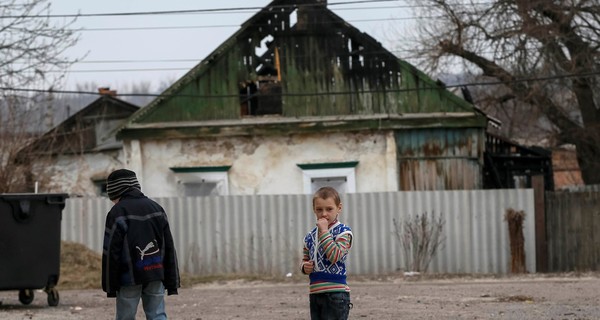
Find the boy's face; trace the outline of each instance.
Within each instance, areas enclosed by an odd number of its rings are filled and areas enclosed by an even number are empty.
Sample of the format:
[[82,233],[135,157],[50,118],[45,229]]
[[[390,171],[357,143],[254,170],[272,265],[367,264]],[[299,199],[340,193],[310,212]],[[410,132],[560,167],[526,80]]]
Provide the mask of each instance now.
[[336,220],[341,211],[342,207],[341,203],[338,205],[336,205],[334,199],[330,197],[326,199],[319,198],[315,198],[314,201],[313,209],[316,216],[317,220],[322,219],[322,218],[327,219],[328,223],[330,224]]

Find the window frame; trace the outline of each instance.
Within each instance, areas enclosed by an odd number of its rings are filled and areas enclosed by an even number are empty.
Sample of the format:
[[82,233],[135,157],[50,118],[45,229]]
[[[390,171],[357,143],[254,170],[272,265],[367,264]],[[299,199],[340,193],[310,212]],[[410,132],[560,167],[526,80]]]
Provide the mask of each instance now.
[[314,163],[310,164],[296,164],[302,170],[303,178],[303,192],[306,194],[312,194],[312,178],[325,178],[346,177],[346,188],[345,193],[356,193],[356,166],[358,165],[358,161],[351,161],[349,162]]
[[92,182],[94,186],[95,190],[96,196],[101,197],[108,197],[107,188],[107,182],[105,178],[103,179],[92,179]]
[[221,191],[220,196],[225,195],[229,195],[229,191],[228,172],[231,166],[200,166],[198,167],[171,167],[170,169],[175,175],[178,184],[182,185],[186,183],[214,182]]

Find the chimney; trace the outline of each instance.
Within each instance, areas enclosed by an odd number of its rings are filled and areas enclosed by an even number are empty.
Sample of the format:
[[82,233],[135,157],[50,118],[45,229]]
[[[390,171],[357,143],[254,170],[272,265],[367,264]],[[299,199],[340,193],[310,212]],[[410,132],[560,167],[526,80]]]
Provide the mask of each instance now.
[[310,0],[305,2],[306,6],[300,6],[298,10],[296,28],[299,30],[308,30],[311,26],[314,28],[321,28],[322,24],[321,18],[319,12],[327,8],[327,0]]
[[108,95],[114,97],[118,96],[117,95],[117,91],[115,90],[110,90],[110,87],[102,87],[98,88],[99,95]]

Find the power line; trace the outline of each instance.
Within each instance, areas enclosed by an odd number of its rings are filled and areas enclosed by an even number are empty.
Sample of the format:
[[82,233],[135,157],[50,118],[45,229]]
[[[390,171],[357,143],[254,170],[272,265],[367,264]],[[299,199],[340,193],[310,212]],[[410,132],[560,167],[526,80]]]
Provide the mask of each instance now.
[[[155,15],[191,14],[216,13],[227,13],[243,11],[253,12],[267,8],[264,6],[259,7],[240,7],[222,8],[200,9],[178,10],[156,11],[130,12],[95,13],[83,14],[85,13],[73,14],[58,14],[36,15],[27,15],[11,16],[13,15],[0,16],[0,19],[13,18],[72,18],[95,17],[126,16]],[[350,1],[331,3],[327,4],[327,6],[349,5],[367,3],[397,2],[402,0],[360,0],[358,1]],[[268,7],[273,9],[280,9],[306,7],[319,7],[324,5],[315,3],[316,4],[301,4],[279,5]],[[405,6],[397,6],[400,8],[406,8],[421,7],[407,5]]]
[[[384,59],[378,58],[376,62],[383,63],[397,63],[399,59],[403,60],[421,58],[423,57],[414,50],[408,49],[402,50],[384,50],[362,51],[355,54],[366,57],[374,55],[379,55],[391,53],[395,55]],[[79,61],[74,64],[121,64],[125,63],[129,64],[144,63],[192,63],[197,64],[203,61],[202,59],[152,59],[140,60],[124,59],[120,60],[97,60]],[[80,73],[105,72],[133,72],[156,71],[173,71],[190,70],[190,67],[185,68],[177,67],[161,67],[157,68],[142,68],[112,69],[98,69],[88,70],[90,69],[70,70],[66,72]],[[294,59],[305,58],[315,60],[314,55],[295,55]],[[481,51],[477,54],[492,54],[495,52],[489,51]],[[322,57],[322,60],[331,60],[339,57]],[[411,56],[404,55],[400,57],[395,54],[402,54],[403,53],[415,54]],[[352,55],[349,53],[341,59],[349,58]],[[59,70],[49,71],[50,73],[64,72]]]
[[[83,32],[110,31],[135,31],[158,30],[175,30],[198,29],[225,28],[239,28],[241,25],[233,24],[228,25],[210,25],[188,26],[169,26],[147,27],[121,27],[99,28],[91,28],[71,29],[71,31]],[[388,21],[416,20],[421,19],[434,19],[444,17],[442,16],[413,16],[409,17],[389,18],[366,19],[348,20],[344,20],[353,23]],[[334,21],[328,22],[318,22],[314,24],[335,24],[339,22]],[[262,26],[267,27],[267,24],[256,24],[252,26],[258,27]]]
[[[373,93],[411,92],[414,91],[441,90],[452,88],[457,88],[479,86],[485,86],[506,84],[502,81],[498,80],[496,81],[474,82],[446,85],[442,87],[427,87],[396,89],[335,92],[296,93],[268,94],[262,94],[259,96],[319,96],[350,95]],[[600,75],[600,72],[566,74],[541,77],[537,77],[514,79],[508,83],[518,83],[529,82],[548,81],[562,79],[573,78],[592,77]],[[118,96],[128,96],[132,97],[136,96],[151,97],[186,97],[211,99],[240,97],[240,94],[206,95],[200,95],[178,94],[171,95],[142,93],[119,93]],[[84,91],[31,89],[6,87],[0,87],[0,90],[7,91],[41,93],[64,94],[75,94],[102,95],[98,92]]]
[[[266,8],[277,9],[308,7],[319,7],[324,5],[315,3],[316,4],[297,4],[255,7],[241,7],[221,8],[199,9],[178,10],[156,11],[124,12],[98,13],[58,14],[34,15],[8,15],[0,16],[0,19],[47,18],[75,18],[98,17],[125,16],[158,15],[189,14],[200,14],[231,13],[235,12],[242,13],[253,13],[257,10],[262,10]],[[414,8],[434,7],[434,5],[399,5],[391,7],[373,7],[351,8],[338,8],[335,10],[361,10],[393,8],[407,9]],[[351,5],[369,3],[397,2],[403,0],[360,0],[356,1],[346,1],[342,2],[328,3],[327,7],[343,5]],[[479,3],[459,4],[455,4],[458,6],[468,6],[492,4],[494,2],[477,2]]]
[[[100,73],[121,72],[147,72],[170,71],[181,71],[190,70],[190,68],[141,68],[139,69],[102,69],[74,70],[70,70],[65,73]],[[60,73],[65,72],[60,70],[51,70],[50,73]]]
[[[204,58],[197,58],[195,59],[142,59],[138,60],[126,59],[104,60],[86,60],[74,62],[74,65],[89,64],[122,64],[163,63],[192,63],[195,65],[202,62]],[[416,50],[412,49],[405,49],[401,50],[389,50],[367,51],[356,53],[359,55],[367,57],[371,55],[378,55],[390,53],[395,55],[385,59],[378,59],[377,62],[392,63],[398,62],[399,59],[406,61],[413,59],[421,59],[425,57]],[[71,69],[66,73],[98,73],[121,72],[146,72],[169,71],[181,71],[190,70],[191,67],[159,67],[155,68],[129,68],[123,69],[119,68],[115,69],[83,69],[75,70]],[[295,55],[295,59],[304,58],[314,60],[314,56],[310,55]],[[477,54],[484,55],[494,54],[496,52],[490,51],[478,51]],[[64,71],[56,70],[50,70],[49,73],[58,73]],[[322,59],[331,60],[331,57],[324,57]],[[344,58],[351,57],[349,53]],[[64,63],[68,63],[66,60]],[[409,55],[403,54],[408,53]]]
[[[200,63],[203,59],[172,59],[138,60],[125,59],[121,60],[97,60],[79,61],[74,64],[102,64],[113,63],[117,64],[122,63],[154,63],[173,62],[177,63],[190,62]],[[356,54],[359,55],[366,56],[392,53],[400,53],[404,52],[409,53],[414,52],[414,50],[405,49],[407,50],[385,50],[363,51]],[[301,58],[308,58],[315,61],[314,56],[310,55],[294,55],[294,59]],[[398,58],[394,56],[393,58],[387,59],[379,59],[378,62],[397,62]],[[333,57],[322,57],[322,60],[331,60]],[[347,54],[350,56],[350,53]]]
[[[101,73],[122,72],[148,72],[171,71],[188,71],[192,68],[189,67],[185,68],[167,67],[163,68],[157,67],[159,68],[131,68],[109,69],[90,69],[70,70],[65,73]],[[47,73],[62,73],[65,71],[57,70],[51,70]],[[379,60],[385,62],[397,62],[397,59],[391,59],[387,60]],[[195,61],[199,62],[202,60],[197,60]]]
[[[119,72],[147,72],[170,71],[182,71],[189,70],[189,68],[152,68],[130,69],[89,70],[71,70],[70,73],[96,73]],[[120,13],[114,13],[117,15],[129,15],[156,14],[179,13],[185,13],[190,11],[199,12],[205,11],[208,12],[214,12],[222,9],[201,9],[197,10],[166,11],[144,12]],[[349,5],[353,5],[366,3],[389,2],[395,2],[400,0],[363,0],[361,1],[350,1],[333,3],[329,3],[328,6]],[[408,5],[389,7],[365,8],[339,8],[335,10],[359,10],[385,8],[403,8],[426,7],[429,5]],[[403,20],[408,19],[415,19],[412,17],[408,18],[371,19],[365,19],[361,21]],[[316,5],[321,6],[321,4],[302,4],[298,5],[291,5],[291,7],[306,6],[312,6]],[[270,7],[241,7],[241,9],[264,9]],[[226,12],[230,12],[233,10],[240,9],[240,7],[236,8],[221,8]],[[285,6],[273,6],[269,8],[277,8],[290,7],[290,5]],[[143,28],[125,28],[132,30],[143,30]],[[45,15],[39,17],[55,17],[55,15]],[[157,29],[162,27],[147,27],[147,29]],[[111,29],[114,30],[119,30],[119,28],[105,28],[105,30]],[[106,13],[108,14],[98,14],[104,16],[108,16],[112,14]],[[198,26],[196,27],[206,28],[211,26]],[[189,60],[200,62],[201,58],[197,60]],[[166,27],[169,28],[183,28],[181,27]],[[224,27],[227,25],[215,26],[218,27]],[[87,15],[77,15],[80,16],[89,16]],[[108,62],[98,62],[101,63],[110,63]],[[95,30],[99,31],[102,29],[97,29]],[[62,15],[56,15],[57,17]],[[67,17],[65,14],[63,17]]]
[[116,63],[150,63],[171,62],[199,62],[202,60],[196,59],[157,59],[153,60],[147,59],[141,59],[139,60],[95,60],[79,61],[75,63],[78,64],[93,64]]

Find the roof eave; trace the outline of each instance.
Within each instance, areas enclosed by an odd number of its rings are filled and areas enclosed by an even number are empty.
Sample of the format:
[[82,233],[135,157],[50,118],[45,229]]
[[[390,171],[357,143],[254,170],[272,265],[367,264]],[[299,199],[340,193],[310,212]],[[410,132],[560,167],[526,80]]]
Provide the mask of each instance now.
[[119,135],[118,139],[168,139],[236,136],[281,135],[322,132],[416,129],[437,128],[448,128],[477,127],[485,129],[487,124],[487,119],[476,113],[463,112],[459,113],[402,114],[389,115],[385,114],[352,116],[306,117],[298,118],[260,117],[237,120],[156,123],[150,124],[132,124],[123,129]]

